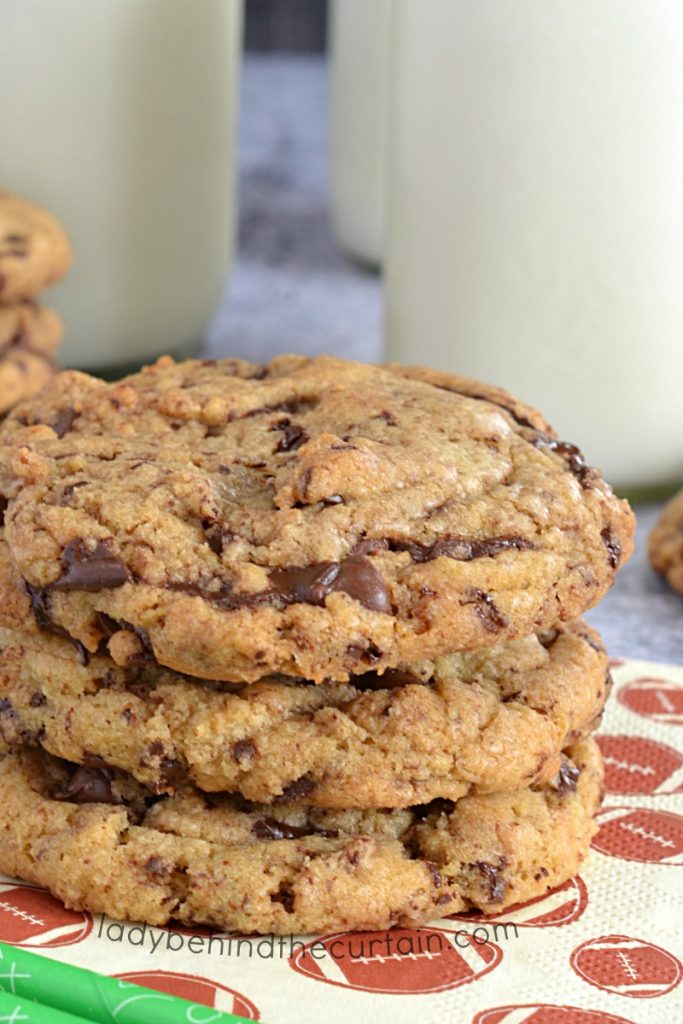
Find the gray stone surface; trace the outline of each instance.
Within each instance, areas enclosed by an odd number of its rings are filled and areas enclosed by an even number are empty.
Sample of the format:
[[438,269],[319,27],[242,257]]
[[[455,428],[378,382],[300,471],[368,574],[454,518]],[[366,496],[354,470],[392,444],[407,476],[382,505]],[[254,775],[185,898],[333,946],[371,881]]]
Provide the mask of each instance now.
[[[311,57],[248,57],[245,63],[241,104],[240,155],[240,233],[238,258],[228,292],[207,340],[207,355],[237,355],[259,361],[279,352],[328,352],[372,362],[380,357],[380,279],[346,259],[335,246],[330,229],[327,205],[327,136],[328,82],[324,60]],[[683,600],[648,568],[645,540],[659,507],[645,506],[638,509],[639,522],[636,554],[604,601],[588,617],[602,633],[612,654],[683,664]]]

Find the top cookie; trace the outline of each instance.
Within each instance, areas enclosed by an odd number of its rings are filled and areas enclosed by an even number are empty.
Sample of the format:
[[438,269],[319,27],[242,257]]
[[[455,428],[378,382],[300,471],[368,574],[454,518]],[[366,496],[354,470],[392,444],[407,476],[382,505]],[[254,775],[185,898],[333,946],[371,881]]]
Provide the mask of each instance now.
[[55,217],[40,207],[4,189],[0,189],[0,303],[32,298],[42,290],[60,280],[70,267],[72,260],[72,250],[66,233]]
[[142,656],[198,677],[252,681],[274,671],[320,681],[454,651],[490,646],[575,617],[599,600],[632,548],[633,516],[573,446],[556,440],[541,415],[501,391],[455,375],[393,366],[381,368],[330,358],[279,357],[263,368],[235,361],[173,363],[169,358],[113,386],[77,373],[63,373],[34,401],[18,406],[0,430],[0,490],[7,500],[6,535],[16,567],[28,585],[39,622],[67,633],[92,652],[105,642],[119,665]]

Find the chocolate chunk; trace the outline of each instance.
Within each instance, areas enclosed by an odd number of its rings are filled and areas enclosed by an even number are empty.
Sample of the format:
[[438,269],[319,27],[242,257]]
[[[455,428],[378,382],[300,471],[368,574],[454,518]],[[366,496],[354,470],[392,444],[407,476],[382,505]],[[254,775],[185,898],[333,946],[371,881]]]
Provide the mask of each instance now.
[[253,760],[257,750],[256,746],[252,740],[248,739],[244,739],[233,744],[232,749],[232,758],[239,764],[245,763],[250,764]]
[[288,603],[303,603],[323,605],[326,597],[333,592],[344,592],[371,610],[389,614],[391,609],[387,588],[381,576],[369,560],[363,556],[353,555],[341,562],[325,562],[302,567],[293,567],[270,570],[269,577],[274,592]]
[[309,775],[303,775],[286,786],[281,794],[272,801],[276,804],[281,804],[294,803],[308,796],[315,789],[315,783]]
[[72,408],[68,407],[60,411],[55,421],[48,424],[60,439],[64,437],[80,414]]
[[352,686],[361,691],[389,690],[409,685],[422,684],[422,680],[408,672],[397,669],[388,669],[384,673],[370,672],[351,677],[349,681]]
[[299,425],[293,424],[288,420],[282,420],[273,429],[283,430],[283,434],[276,446],[276,452],[287,452],[296,450],[307,441],[309,436],[305,430]]
[[580,769],[576,766],[568,762],[563,762],[560,767],[558,774],[554,782],[554,787],[558,793],[563,796],[571,792],[575,791],[580,774]]
[[0,496],[0,525],[4,525],[5,519],[5,514],[9,504],[8,499],[3,496]]
[[66,785],[57,789],[52,795],[55,800],[78,803],[96,803],[119,804],[123,802],[121,798],[113,793],[111,786],[112,773],[108,768],[79,766]]
[[611,528],[608,526],[601,531],[601,537],[604,543],[608,553],[608,563],[612,569],[617,569],[620,563],[622,551],[620,544],[614,535]]
[[43,706],[47,703],[47,699],[44,693],[37,691],[31,695],[30,702],[30,706],[35,707]]
[[471,588],[468,592],[469,600],[465,602],[474,604],[476,613],[478,617],[487,631],[495,633],[504,628],[508,625],[508,620],[500,611],[495,604],[491,595],[477,588]]
[[497,865],[481,861],[476,862],[473,866],[484,878],[488,891],[488,895],[491,902],[497,903],[502,901],[506,893],[507,887],[507,880],[502,876],[502,872],[507,865],[507,859],[503,856],[498,859]]
[[593,472],[591,467],[587,465],[584,455],[578,447],[571,443],[558,440],[542,432],[537,432],[536,436],[531,441],[532,445],[538,449],[545,449],[558,454],[566,461],[570,472],[578,479],[582,486],[586,487]]
[[94,549],[90,550],[82,540],[75,540],[68,543],[63,551],[62,562],[63,572],[59,579],[52,584],[51,589],[58,591],[81,591],[94,592],[104,589],[116,588],[131,580],[131,575],[124,563],[110,553],[105,543],[98,541]]
[[202,525],[208,545],[215,554],[221,555],[225,544],[234,539],[235,535],[228,527],[221,523],[215,522],[204,521]]
[[328,506],[334,506],[343,503],[343,497],[339,494],[334,494],[322,499],[323,505]]

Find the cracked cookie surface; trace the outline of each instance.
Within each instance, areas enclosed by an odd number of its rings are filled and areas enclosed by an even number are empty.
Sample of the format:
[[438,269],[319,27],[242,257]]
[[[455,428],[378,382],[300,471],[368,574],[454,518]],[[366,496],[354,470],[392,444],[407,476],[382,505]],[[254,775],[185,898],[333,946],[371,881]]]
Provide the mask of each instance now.
[[35,204],[5,189],[0,189],[0,302],[7,303],[30,298],[61,279],[72,264],[72,252],[68,238],[62,226],[54,216]]
[[537,896],[575,874],[595,832],[593,817],[599,806],[602,768],[598,746],[591,739],[570,747],[556,779],[543,787],[504,794],[473,796],[399,811],[332,811],[294,805],[276,807],[245,804],[228,796],[208,796],[192,788],[155,803],[135,782],[102,769],[75,768],[42,753],[27,750],[0,758],[0,871],[46,887],[68,906],[160,926],[172,920],[246,932],[283,934],[409,926],[475,907],[489,914]]
[[354,677],[347,683],[307,684],[302,680],[273,677],[248,685],[194,681],[153,665],[118,668],[107,658],[94,655],[84,667],[77,651],[65,640],[0,630],[0,735],[10,744],[33,743],[70,762],[121,768],[157,793],[169,793],[188,780],[205,791],[239,792],[248,799],[276,804],[297,797],[326,808],[404,807],[441,798],[457,799],[468,792],[509,791],[548,780],[559,771],[562,749],[595,729],[609,691],[608,659],[595,632],[579,621],[549,631],[469,654],[456,654]]
[[118,664],[146,655],[175,670],[205,678],[251,681],[276,671],[321,682],[461,650],[490,646],[571,620],[597,602],[632,549],[633,516],[573,446],[557,440],[539,414],[496,389],[452,374],[393,366],[384,369],[330,358],[279,357],[263,368],[235,361],[173,363],[169,358],[113,386],[75,373],[62,374],[36,401],[20,405],[0,430],[0,491],[7,501],[6,536],[15,563],[29,588],[42,623],[64,630],[91,652],[106,644]]

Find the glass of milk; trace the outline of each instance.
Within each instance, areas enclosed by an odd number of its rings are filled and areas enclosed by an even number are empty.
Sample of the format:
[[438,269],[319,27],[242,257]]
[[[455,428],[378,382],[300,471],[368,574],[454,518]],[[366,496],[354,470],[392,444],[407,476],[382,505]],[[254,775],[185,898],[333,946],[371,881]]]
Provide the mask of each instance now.
[[111,372],[131,368],[164,352],[184,354],[196,348],[225,286],[234,232],[235,103],[241,34],[241,0],[192,3],[187,0],[3,0],[1,17],[0,106],[0,183],[45,205],[64,222],[74,245],[75,263],[67,279],[48,296],[66,320],[66,333],[61,358],[65,365]]
[[331,136],[331,196],[333,228],[340,245],[359,260],[375,268],[382,263],[384,244],[388,132],[390,101],[390,69],[394,0],[332,0],[330,32],[332,81]]
[[588,458],[621,488],[649,488],[683,478],[683,122],[683,5],[677,0],[551,0],[396,0],[397,42],[387,269],[386,343],[389,358],[436,365],[500,383],[542,409],[562,436],[584,447]]

